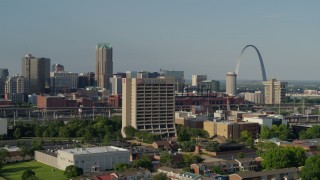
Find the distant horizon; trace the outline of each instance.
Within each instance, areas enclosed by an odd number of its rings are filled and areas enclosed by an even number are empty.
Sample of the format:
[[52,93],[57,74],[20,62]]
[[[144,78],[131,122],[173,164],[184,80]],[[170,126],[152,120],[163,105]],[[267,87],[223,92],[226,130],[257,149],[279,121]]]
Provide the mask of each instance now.
[[[207,74],[209,79],[225,79],[225,74],[230,71],[234,71],[242,49],[247,45],[253,45],[258,48],[263,59],[267,77],[276,77],[281,80],[286,79],[309,80],[320,76],[319,66],[320,18],[320,1],[312,0],[306,2],[297,0],[241,1],[188,1],[176,0],[150,1],[146,0],[126,1],[94,0],[95,1],[76,0],[64,1],[60,0],[52,1],[42,1],[38,0],[20,1],[0,1],[0,55],[1,67],[9,68],[10,74],[21,74],[21,59],[26,53],[30,53],[37,57],[43,57],[50,58],[52,63],[59,63],[64,65],[66,70],[73,72],[94,72],[95,48],[99,42],[111,43],[113,50],[114,71],[141,70],[156,71],[160,69],[169,69],[184,70],[186,78],[191,78],[191,74]],[[248,48],[242,56],[238,79],[248,79],[261,77],[259,59],[254,49]]]

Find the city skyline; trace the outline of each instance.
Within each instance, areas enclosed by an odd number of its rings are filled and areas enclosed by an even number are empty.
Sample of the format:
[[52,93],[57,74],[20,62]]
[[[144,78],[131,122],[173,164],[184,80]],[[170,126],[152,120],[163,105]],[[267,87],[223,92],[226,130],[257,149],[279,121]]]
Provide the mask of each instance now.
[[[95,46],[98,42],[108,42],[114,46],[114,72],[133,70],[159,71],[160,68],[185,71],[185,79],[191,79],[191,74],[207,74],[209,79],[225,80],[225,72],[233,71],[242,48],[249,44],[255,45],[260,51],[264,61],[268,80],[275,77],[280,80],[315,80],[320,75],[317,71],[319,52],[317,43],[320,39],[317,33],[320,29],[320,12],[316,9],[320,5],[319,1],[311,1],[307,3],[299,1],[267,1],[263,2],[249,1],[203,1],[199,2],[191,1],[161,1],[157,2],[141,1],[128,2],[110,1],[99,1],[95,3],[83,1],[66,1],[46,2],[33,0],[26,2],[14,1],[0,2],[0,16],[1,28],[0,41],[1,67],[9,69],[10,75],[21,74],[20,60],[25,54],[30,53],[40,57],[49,57],[53,63],[62,63],[68,71],[77,72],[94,72]],[[258,57],[253,49],[248,49],[243,55],[238,79],[261,79]]]

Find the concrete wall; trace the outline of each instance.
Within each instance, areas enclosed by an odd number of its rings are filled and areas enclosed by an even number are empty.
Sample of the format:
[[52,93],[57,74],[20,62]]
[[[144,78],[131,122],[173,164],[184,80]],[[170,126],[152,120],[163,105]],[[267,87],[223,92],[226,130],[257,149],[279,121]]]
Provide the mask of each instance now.
[[[57,159],[58,158],[54,156],[40,151],[35,151],[35,160],[42,163],[53,167],[58,168]],[[65,170],[64,168],[63,170]]]
[[73,154],[59,150],[58,153],[58,168],[64,171],[66,167],[70,165],[74,165],[83,169],[84,172],[91,172],[93,171],[93,167],[97,167],[98,168],[94,171],[103,171],[107,169],[112,169],[114,165],[118,164],[119,163],[124,163],[129,164],[130,156],[130,152],[128,151],[115,151],[98,153],[88,154]]

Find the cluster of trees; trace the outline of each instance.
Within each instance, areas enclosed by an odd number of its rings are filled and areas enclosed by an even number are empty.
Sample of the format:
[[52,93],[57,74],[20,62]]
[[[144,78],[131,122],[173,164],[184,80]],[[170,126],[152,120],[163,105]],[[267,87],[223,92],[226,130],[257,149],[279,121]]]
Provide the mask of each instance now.
[[153,176],[153,180],[170,180],[170,177],[169,179],[165,173],[160,173],[158,174],[157,174]]
[[119,171],[117,172],[122,172],[128,169],[133,168],[139,168],[139,167],[147,169],[151,171],[153,170],[152,167],[152,161],[150,157],[148,155],[144,154],[140,158],[133,161],[132,164],[119,163],[113,166],[114,170]]
[[24,171],[21,177],[22,180],[40,180],[38,179],[40,178],[36,177],[35,172],[29,169],[28,169]]
[[9,155],[9,152],[5,149],[0,149],[0,170],[6,163],[6,159]]
[[195,128],[188,128],[182,125],[176,125],[177,135],[177,140],[180,142],[185,141],[189,141],[190,139],[199,138],[209,138],[209,134],[206,130]]
[[19,142],[18,146],[20,149],[20,156],[24,158],[23,159],[28,155],[31,157],[35,156],[34,155],[34,151],[37,150],[42,150],[43,148],[44,141],[42,140],[33,140],[31,146],[30,148],[30,146],[25,144],[26,143],[20,144]]
[[250,148],[253,148],[254,143],[254,139],[253,139],[251,134],[247,131],[242,131],[240,135],[239,142],[239,143],[243,143],[244,144]]
[[204,158],[203,160],[200,156],[192,154],[183,154],[183,160],[178,162],[176,161],[174,161],[173,157],[169,152],[165,151],[162,151],[160,155],[160,161],[161,165],[175,168],[179,168],[188,167],[192,164],[195,163],[199,163],[203,162]]
[[258,142],[256,145],[257,150],[256,153],[258,156],[262,156],[262,154],[270,149],[275,148],[278,146],[274,143],[272,142],[268,142],[268,141],[266,142]]
[[277,169],[293,167],[299,167],[304,165],[306,160],[306,154],[304,149],[300,147],[273,147],[275,148],[271,148],[266,151],[262,153],[262,159],[263,159],[262,163],[262,167],[265,169]]
[[316,156],[312,156],[308,157],[306,161],[304,166],[301,171],[300,176],[303,180],[319,179],[320,175],[320,155],[314,155]]
[[308,131],[300,131],[299,135],[299,139],[307,139],[320,138],[320,125],[314,125],[310,128],[306,130]]
[[179,143],[180,148],[185,152],[192,152],[195,150],[196,140],[194,139],[199,138],[209,138],[209,136],[208,132],[202,129],[192,128],[186,128],[186,127],[182,125],[178,125],[176,126],[177,134],[177,140]]
[[153,134],[148,132],[140,131],[131,126],[128,126],[124,127],[124,133],[126,134],[126,138],[130,139],[135,138],[136,138],[142,141],[142,142],[149,143],[153,143],[154,141],[161,140],[161,137],[159,135]]
[[286,125],[282,124],[278,126],[277,125],[273,125],[270,129],[268,126],[262,126],[261,131],[260,138],[264,139],[277,138],[281,139],[282,140],[286,140],[295,138],[291,131]]
[[21,137],[61,137],[65,138],[78,137],[83,137],[83,141],[90,142],[96,140],[97,142],[101,142],[108,143],[111,139],[115,139],[122,135],[120,134],[121,128],[121,118],[116,116],[109,118],[98,116],[94,121],[90,120],[86,120],[74,119],[70,121],[66,124],[62,121],[49,121],[45,123],[42,123],[38,121],[35,121],[31,123],[17,123],[13,131],[9,136],[13,138],[17,139]]
[[83,169],[73,165],[68,165],[70,166],[67,166],[64,172],[64,173],[67,177],[67,178],[71,179],[70,178],[79,176],[83,174]]

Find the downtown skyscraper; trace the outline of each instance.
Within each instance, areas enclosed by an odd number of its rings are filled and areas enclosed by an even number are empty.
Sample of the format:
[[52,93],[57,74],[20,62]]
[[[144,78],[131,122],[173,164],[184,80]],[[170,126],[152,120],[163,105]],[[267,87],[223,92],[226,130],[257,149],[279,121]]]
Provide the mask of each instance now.
[[99,43],[96,48],[96,56],[95,73],[95,77],[96,85],[99,87],[105,88],[108,90],[110,90],[110,78],[112,77],[113,73],[113,59],[112,61],[113,55],[112,46],[108,43]]
[[30,54],[27,54],[26,56],[22,58],[22,74],[29,82],[30,93],[37,93],[35,94],[45,93],[49,91],[50,85],[50,62],[51,62],[49,58],[42,58],[44,57],[38,58],[34,57]]

